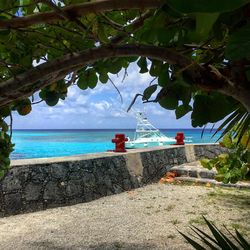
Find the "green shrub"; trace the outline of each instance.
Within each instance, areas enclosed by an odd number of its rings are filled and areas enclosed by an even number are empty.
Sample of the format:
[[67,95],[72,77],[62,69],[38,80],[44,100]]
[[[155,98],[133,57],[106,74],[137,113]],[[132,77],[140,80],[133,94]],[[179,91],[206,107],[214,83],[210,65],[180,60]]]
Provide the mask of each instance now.
[[238,136],[234,137],[235,133],[235,129],[227,133],[223,138],[222,142],[220,142],[220,145],[229,149],[228,153],[221,154],[213,159],[201,159],[200,161],[203,167],[210,169],[214,168],[217,170],[217,174],[214,178],[218,181],[222,181],[224,183],[235,183],[240,180],[246,179],[246,178],[249,173],[250,169],[250,127],[242,136],[239,140]]

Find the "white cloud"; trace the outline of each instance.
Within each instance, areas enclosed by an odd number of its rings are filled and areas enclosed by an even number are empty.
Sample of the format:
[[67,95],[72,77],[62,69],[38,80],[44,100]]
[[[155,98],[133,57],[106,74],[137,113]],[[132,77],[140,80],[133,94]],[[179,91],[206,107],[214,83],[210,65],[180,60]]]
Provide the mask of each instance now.
[[77,91],[76,86],[72,86],[68,88],[68,90],[67,97],[70,98],[75,97],[77,95]]
[[87,103],[87,102],[89,98],[89,97],[85,95],[82,95],[78,96],[76,100],[76,104],[82,105]]
[[89,105],[93,107],[97,110],[102,111],[106,111],[112,106],[109,102],[105,101],[100,101],[102,102],[92,103]]

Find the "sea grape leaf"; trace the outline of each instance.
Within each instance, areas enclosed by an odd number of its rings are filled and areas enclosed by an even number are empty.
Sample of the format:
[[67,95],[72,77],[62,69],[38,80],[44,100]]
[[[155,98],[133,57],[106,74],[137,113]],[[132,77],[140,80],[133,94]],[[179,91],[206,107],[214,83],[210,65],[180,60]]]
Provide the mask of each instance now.
[[[196,127],[198,126],[202,126],[210,122],[214,123],[220,120],[233,111],[235,103],[231,98],[221,95],[223,94],[215,93],[208,95],[199,94],[194,97],[193,111],[191,116],[192,122],[192,126]],[[219,109],[217,108],[220,107]]]
[[169,81],[169,65],[167,64],[162,65],[164,66],[158,78],[158,85],[162,87],[165,87]]
[[176,117],[178,119],[182,117],[188,113],[188,112],[192,111],[192,107],[189,105],[181,104],[183,105],[178,106],[175,111]]
[[1,120],[3,121],[0,121],[0,127],[1,127],[3,132],[7,132],[8,130],[8,125],[5,121]]
[[59,99],[59,94],[55,91],[46,91],[45,96],[45,100],[46,104],[50,106],[54,106],[58,103]]
[[188,105],[191,99],[191,91],[189,87],[190,86],[185,86],[185,83],[183,86],[183,81],[179,80],[176,80],[172,88],[172,91],[174,91],[179,101],[180,100],[184,103],[182,104]]
[[110,61],[106,68],[108,71],[109,72],[113,74],[115,74],[119,73],[122,68],[122,66],[118,60],[114,60],[116,61]]
[[10,107],[8,106],[1,108],[0,111],[0,116],[5,117],[9,116],[11,111]]
[[231,35],[231,37],[230,37],[227,45],[225,51],[226,58],[234,60],[243,59],[241,58],[246,58],[250,57],[250,24],[247,24]]
[[140,68],[140,73],[144,73],[148,72],[147,63],[147,61],[145,57],[141,57],[138,61],[137,64]]
[[153,84],[155,85],[152,85],[148,87],[144,90],[143,97],[142,99],[145,100],[149,100],[152,95],[157,89],[157,84]]
[[207,13],[226,12],[235,10],[248,3],[249,3],[249,0],[218,0],[211,0],[207,1],[203,0],[188,0],[190,1],[182,0],[167,0],[167,4],[176,10],[177,10],[183,13]]
[[211,170],[212,168],[211,163],[210,165],[210,160],[206,158],[204,158],[200,160],[200,162],[203,167]]
[[19,114],[20,115],[24,116],[30,113],[32,109],[31,105],[31,101],[27,98],[27,99],[22,100],[17,103],[16,108],[16,109]]
[[220,13],[196,13],[196,35],[201,39],[206,39],[208,36],[214,24],[218,18],[219,14]]
[[101,83],[107,83],[109,79],[109,77],[107,73],[105,72],[100,72],[99,75],[99,79]]
[[106,34],[106,32],[104,27],[100,22],[98,25],[98,34],[97,34],[99,39],[100,39],[101,42],[105,43],[105,44],[109,42],[109,40]]
[[94,69],[90,69],[87,73],[87,82],[88,86],[92,89],[96,87],[98,80],[98,78]]
[[85,90],[89,87],[88,86],[86,79],[83,75],[80,75],[77,82],[77,85],[80,89]]
[[161,61],[153,60],[152,61],[151,66],[149,72],[151,76],[155,77],[160,75],[162,68],[163,63]]
[[159,104],[164,108],[166,109],[173,110],[177,108],[178,104],[178,99],[175,94],[171,91],[168,91],[166,95],[160,100],[159,99]]
[[174,37],[178,30],[177,28],[160,28],[157,30],[157,34],[158,40],[159,42],[165,44],[169,43]]
[[80,75],[77,83],[78,87],[83,90],[87,89],[88,87],[92,88],[92,89],[96,87],[98,80],[98,78],[94,69],[89,69]]

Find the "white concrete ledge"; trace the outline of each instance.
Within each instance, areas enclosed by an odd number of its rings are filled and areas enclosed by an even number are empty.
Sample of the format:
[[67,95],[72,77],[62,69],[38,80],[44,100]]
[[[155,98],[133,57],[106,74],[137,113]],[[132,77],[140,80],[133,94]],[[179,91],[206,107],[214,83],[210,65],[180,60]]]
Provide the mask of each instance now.
[[128,149],[127,152],[123,153],[119,153],[110,151],[97,153],[93,153],[76,155],[59,157],[39,158],[21,159],[11,160],[11,167],[23,166],[24,165],[42,164],[59,163],[71,161],[80,161],[90,159],[94,159],[106,157],[110,157],[122,155],[122,156],[130,154],[142,153],[147,152],[151,152],[173,148],[180,148],[184,147],[189,149],[196,145],[196,146],[203,145],[218,145],[220,144],[212,143],[202,143],[201,144],[197,144],[175,145],[169,145],[156,147],[140,149]]

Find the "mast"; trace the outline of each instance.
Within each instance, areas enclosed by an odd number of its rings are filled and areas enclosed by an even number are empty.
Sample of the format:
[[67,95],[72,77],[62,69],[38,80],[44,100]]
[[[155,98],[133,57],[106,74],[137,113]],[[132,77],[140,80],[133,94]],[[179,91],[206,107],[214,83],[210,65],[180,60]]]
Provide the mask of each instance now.
[[151,124],[146,117],[142,112],[136,112],[135,114],[137,121],[137,125],[135,134],[134,139],[135,140],[138,138],[145,138],[150,137],[153,135],[162,136],[164,135],[161,135],[160,131]]

